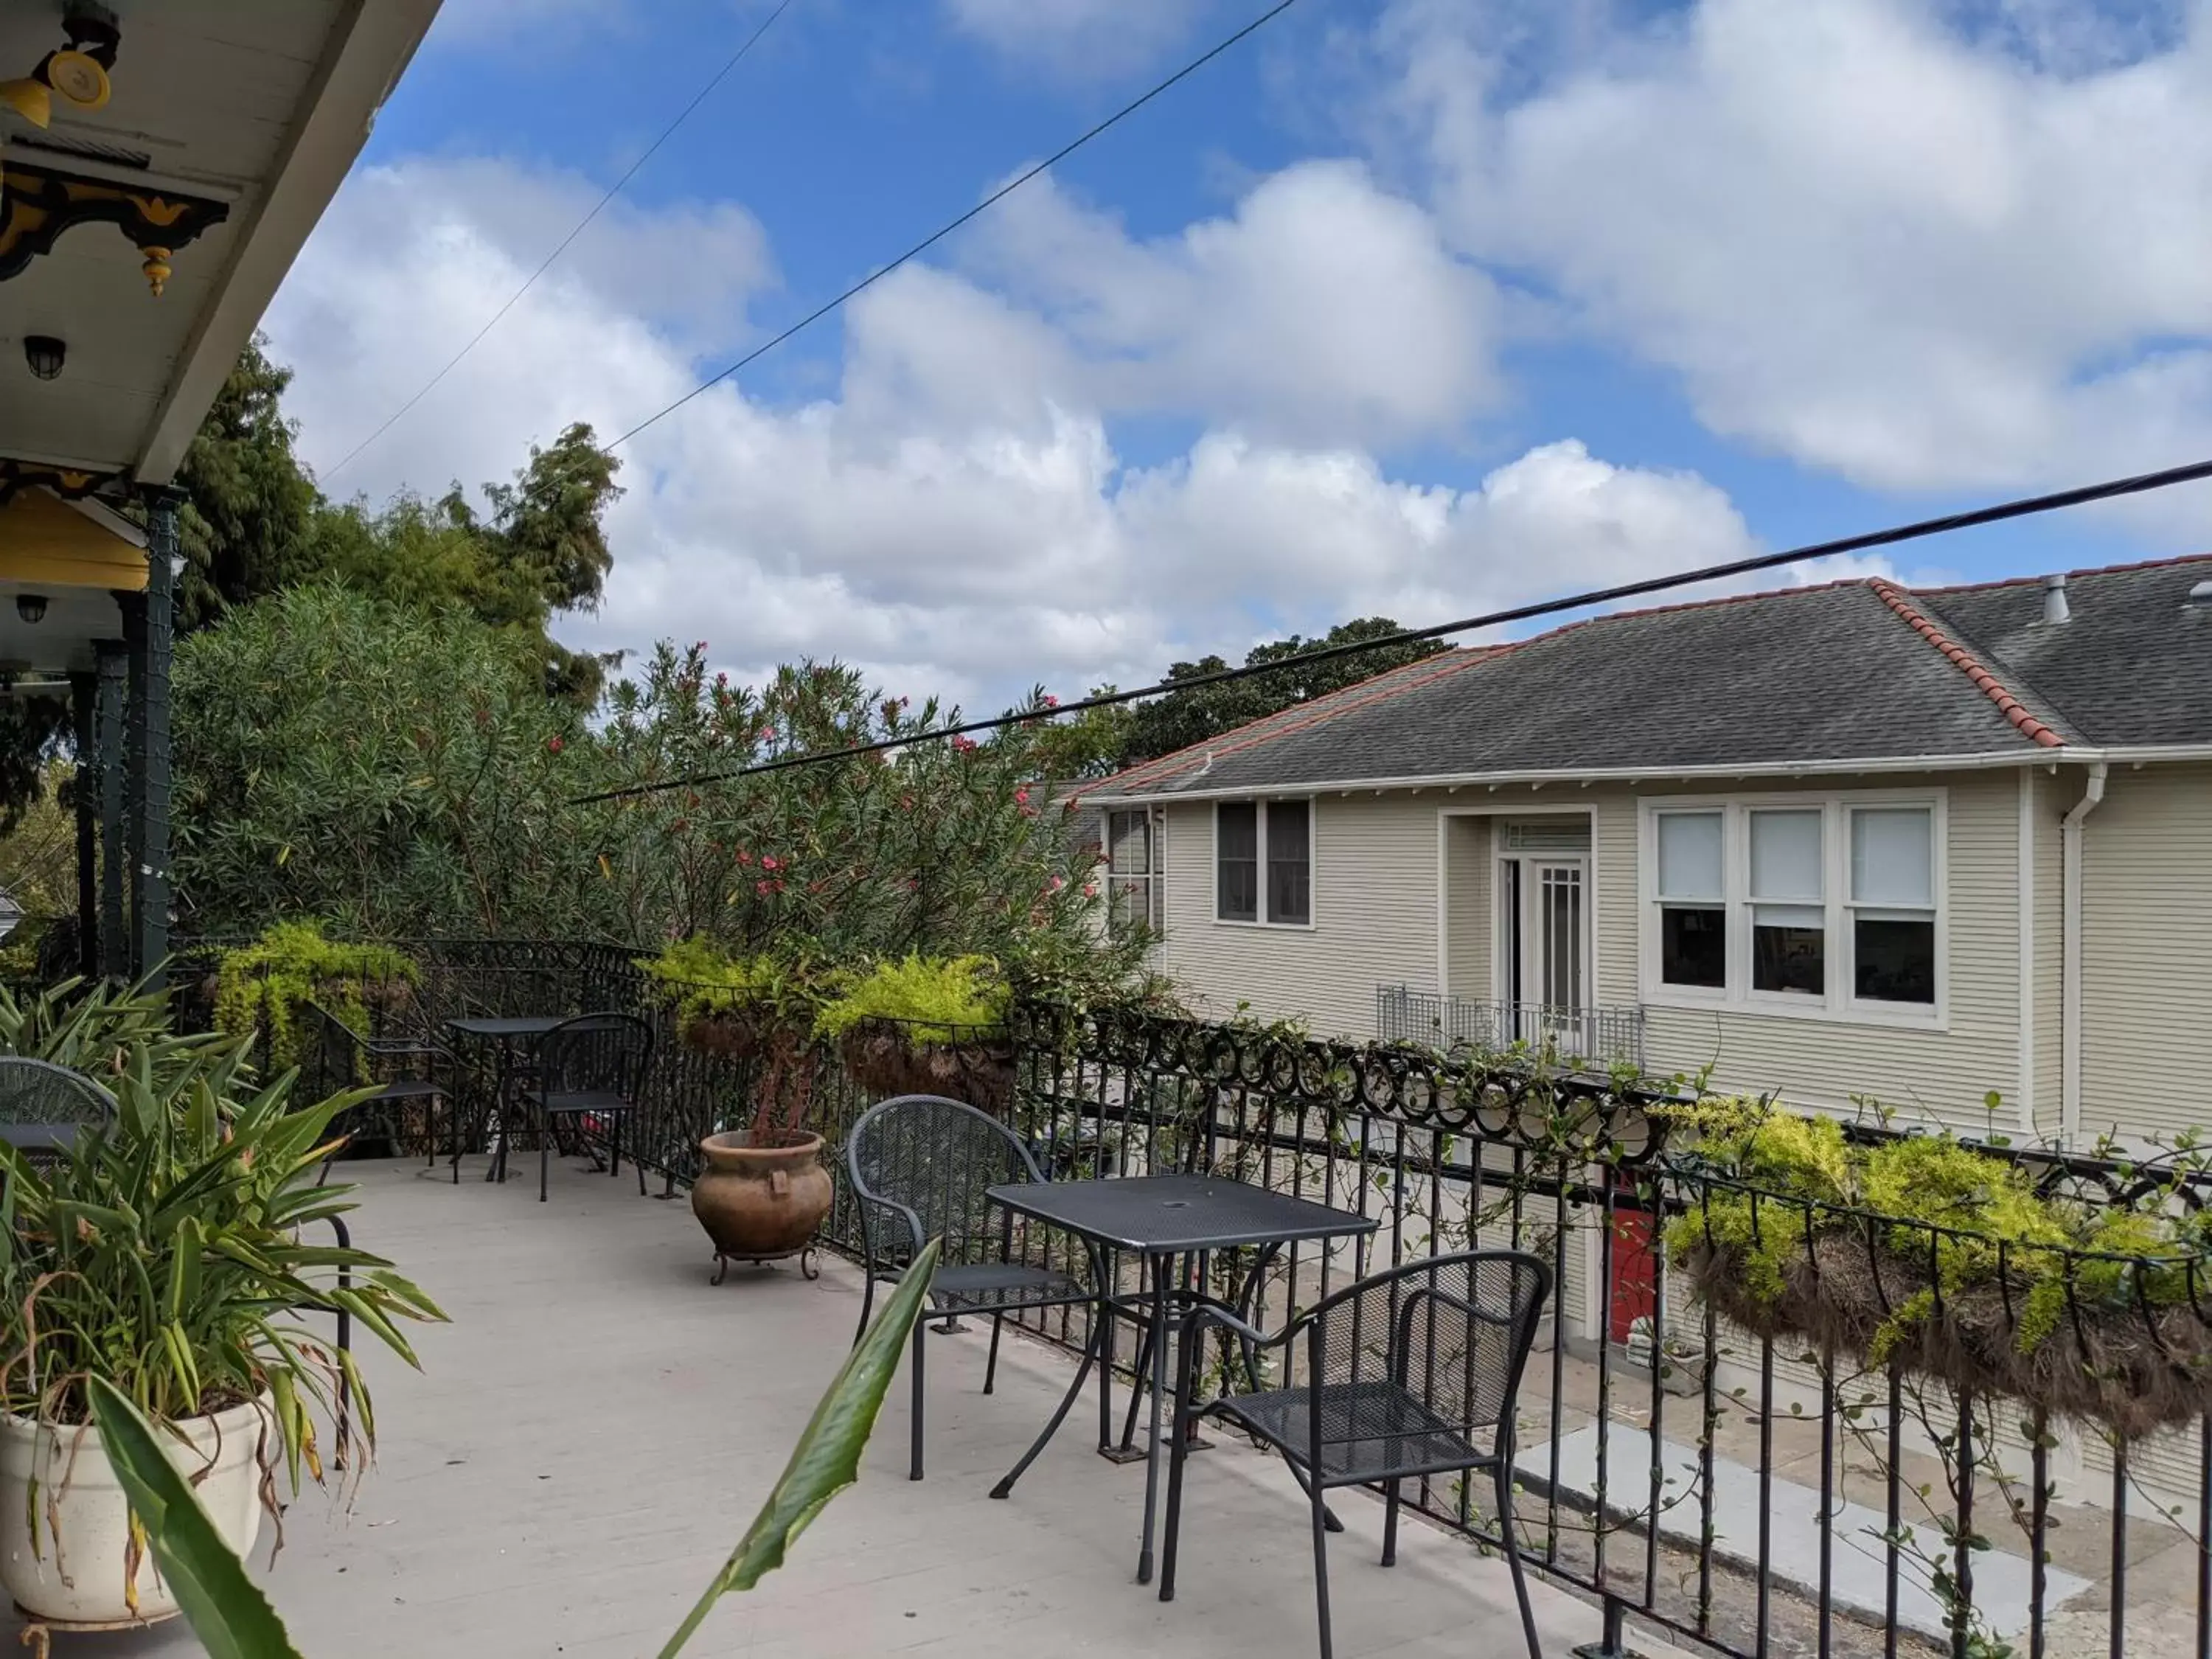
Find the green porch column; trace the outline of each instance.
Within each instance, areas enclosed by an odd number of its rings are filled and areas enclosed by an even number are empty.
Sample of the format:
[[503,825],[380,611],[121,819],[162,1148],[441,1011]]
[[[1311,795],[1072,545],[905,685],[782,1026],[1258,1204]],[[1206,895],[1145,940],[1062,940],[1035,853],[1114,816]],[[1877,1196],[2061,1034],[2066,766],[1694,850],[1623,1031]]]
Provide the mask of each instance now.
[[131,646],[131,693],[129,719],[130,866],[132,972],[143,976],[163,966],[168,955],[171,779],[169,687],[173,652],[177,515],[183,499],[181,492],[164,488],[149,495],[148,586],[136,617],[125,611],[125,639]]
[[88,978],[98,975],[101,967],[99,951],[98,815],[99,777],[96,720],[98,679],[95,672],[73,672],[70,676],[76,769],[74,781],[77,882],[78,972]]
[[[98,971],[105,977],[119,980],[129,975],[128,943],[125,923],[125,873],[129,861],[125,834],[124,757],[126,693],[127,647],[120,641],[97,641],[94,756],[98,777],[100,839],[100,890],[98,926]],[[126,617],[138,600],[137,594],[117,594]]]

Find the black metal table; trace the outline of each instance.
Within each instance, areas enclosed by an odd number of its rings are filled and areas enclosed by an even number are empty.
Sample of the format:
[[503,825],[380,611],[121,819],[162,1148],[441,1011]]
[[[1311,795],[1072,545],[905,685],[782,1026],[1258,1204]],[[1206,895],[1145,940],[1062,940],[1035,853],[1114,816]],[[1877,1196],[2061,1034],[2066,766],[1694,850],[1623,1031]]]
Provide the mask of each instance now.
[[508,1082],[514,1073],[518,1050],[530,1048],[572,1016],[550,1014],[545,1015],[453,1018],[444,1022],[444,1029],[456,1036],[496,1048],[493,1097],[499,1123],[497,1139],[484,1179],[489,1182],[503,1176],[506,1115],[505,1095]]
[[[988,1188],[992,1202],[1082,1239],[1095,1255],[1111,1249],[1140,1255],[1148,1280],[1151,1431],[1137,1583],[1150,1583],[1153,1568],[1153,1541],[1168,1378],[1167,1352],[1170,1310],[1204,1297],[1202,1277],[1195,1289],[1185,1289],[1183,1265],[1216,1251],[1257,1248],[1267,1253],[1254,1268],[1255,1283],[1273,1250],[1297,1243],[1371,1234],[1379,1224],[1372,1218],[1222,1177],[1172,1175],[1014,1184]],[[1117,1291],[1100,1263],[1099,1295],[1082,1369],[1041,1435],[991,1495],[1002,1498],[1061,1425],[1094,1361],[1110,1379],[1112,1323],[1117,1316]],[[1102,1441],[1109,1433],[1110,1404],[1102,1385]]]

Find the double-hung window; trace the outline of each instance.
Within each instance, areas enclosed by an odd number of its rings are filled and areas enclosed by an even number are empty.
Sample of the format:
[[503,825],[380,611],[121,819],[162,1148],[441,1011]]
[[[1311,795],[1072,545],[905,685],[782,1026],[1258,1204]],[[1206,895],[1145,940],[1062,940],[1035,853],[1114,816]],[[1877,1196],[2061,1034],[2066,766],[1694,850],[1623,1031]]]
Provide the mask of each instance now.
[[1107,820],[1107,872],[1109,919],[1118,927],[1142,927],[1154,934],[1162,931],[1164,921],[1164,823],[1162,817],[1149,808],[1109,811]]
[[1741,1003],[1748,1007],[1909,1023],[1942,1018],[1943,798],[1935,795],[1752,796],[1738,799],[1647,803],[1645,809],[1645,900],[1643,921],[1645,997],[1656,1002]]
[[1667,985],[1724,992],[1727,982],[1727,915],[1724,845],[1725,813],[1716,809],[1692,811],[1667,811],[1655,815],[1659,976]]
[[1215,812],[1215,887],[1217,919],[1224,921],[1301,927],[1311,924],[1311,803],[1303,799],[1219,803]]
[[1856,1001],[1933,1006],[1936,1000],[1936,908],[1932,814],[1928,807],[1867,806],[1849,808],[1850,928],[1853,968],[1852,996]]

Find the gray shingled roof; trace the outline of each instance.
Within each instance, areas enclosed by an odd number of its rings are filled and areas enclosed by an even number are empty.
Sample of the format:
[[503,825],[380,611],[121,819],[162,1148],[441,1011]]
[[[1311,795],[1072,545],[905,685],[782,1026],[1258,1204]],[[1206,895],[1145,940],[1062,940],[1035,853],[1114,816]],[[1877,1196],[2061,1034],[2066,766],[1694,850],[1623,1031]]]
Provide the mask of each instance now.
[[[2190,584],[2212,576],[2212,557],[2070,577],[2074,620],[2057,629],[2041,623],[2042,580],[1919,593],[1889,588],[1913,623],[1871,582],[1855,582],[1599,617],[1502,648],[1429,659],[1104,781],[1093,794],[1158,794],[1445,776],[1960,757],[2036,749],[2036,722],[2069,744],[2212,741],[2212,607],[2183,608]],[[1988,677],[2021,705],[2020,721],[2001,707]],[[1978,682],[1960,650],[1989,672]]]
[[2057,628],[2044,624],[2041,579],[1917,594],[1929,616],[1941,618],[2008,684],[2029,684],[2088,745],[2112,746],[2212,741],[2212,602],[2187,603],[2191,586],[2212,579],[2212,555],[2069,575],[2069,622]]

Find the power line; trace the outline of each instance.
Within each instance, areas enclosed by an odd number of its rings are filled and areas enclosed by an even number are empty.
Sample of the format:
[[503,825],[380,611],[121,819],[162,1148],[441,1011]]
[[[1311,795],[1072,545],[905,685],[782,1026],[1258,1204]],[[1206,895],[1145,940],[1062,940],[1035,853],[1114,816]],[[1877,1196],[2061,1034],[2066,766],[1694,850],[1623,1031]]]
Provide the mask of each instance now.
[[1224,669],[1127,690],[1107,693],[1040,710],[956,724],[902,737],[759,763],[744,767],[607,790],[572,799],[568,805],[581,805],[725,781],[904,748],[919,743],[1052,719],[1201,686],[1226,684],[1316,663],[1596,605],[1695,584],[1838,555],[1847,554],[2211,478],[2212,459],[2012,501],[1547,600],[1364,641],[1321,647],[1268,663]]
[[468,342],[416,392],[322,477],[326,481],[332,479],[434,389],[493,329],[733,70],[793,2],[781,0],[651,143]]
[[1297,0],[1280,2],[1044,159],[1037,162],[901,254],[613,440],[606,447],[617,448],[709,389],[738,373],[913,259],[1242,41],[1289,9]]

